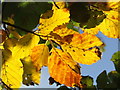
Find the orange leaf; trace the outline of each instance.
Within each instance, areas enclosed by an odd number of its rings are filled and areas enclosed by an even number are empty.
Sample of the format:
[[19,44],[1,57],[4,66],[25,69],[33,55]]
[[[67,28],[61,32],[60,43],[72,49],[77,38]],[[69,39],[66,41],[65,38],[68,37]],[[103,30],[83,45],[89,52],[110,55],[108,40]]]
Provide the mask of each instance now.
[[34,47],[33,48],[31,54],[30,54],[33,64],[37,69],[38,72],[40,70],[42,66],[47,66],[48,61],[49,51],[48,47],[44,44],[40,44]]
[[61,45],[63,50],[67,52],[72,56],[73,60],[77,62],[83,64],[85,64],[89,65],[98,61],[99,60],[101,56],[101,52],[100,52],[98,47],[96,46],[101,46],[103,44],[100,40],[100,39],[93,35],[87,34],[88,33],[85,33],[81,34],[77,34],[69,35],[64,37],[65,43]]
[[80,82],[81,78],[79,69],[80,67],[77,63],[73,61],[70,55],[64,52],[62,52],[62,50],[55,48],[57,49],[52,49],[51,53],[52,53],[49,58],[48,62],[48,66],[49,72],[51,77],[55,79],[54,80],[60,83],[61,84],[65,84],[67,86],[73,87],[75,85],[80,86]]

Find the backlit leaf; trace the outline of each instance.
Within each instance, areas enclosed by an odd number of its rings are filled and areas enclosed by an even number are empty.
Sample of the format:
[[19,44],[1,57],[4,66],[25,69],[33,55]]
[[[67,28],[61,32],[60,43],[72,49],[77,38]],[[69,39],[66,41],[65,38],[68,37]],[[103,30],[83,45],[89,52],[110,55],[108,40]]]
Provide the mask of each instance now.
[[[52,7],[52,10],[62,9],[65,8],[66,5],[66,3],[62,1],[61,2],[55,2],[55,4],[53,3],[53,7]],[[57,4],[55,5],[55,4]],[[57,6],[56,5],[57,5]]]
[[34,35],[29,33],[27,34],[20,39],[17,43],[16,45],[12,51],[12,55],[16,58],[23,58],[28,56],[32,48],[36,45],[37,45],[40,39],[39,38],[37,35]]
[[69,11],[66,9],[60,9],[53,11],[53,16],[48,19],[40,18],[39,24],[41,25],[38,27],[39,31],[40,36],[41,35],[46,35],[44,36],[48,35],[52,30],[53,32],[53,29],[59,25],[61,25],[65,23],[69,22],[70,18],[69,20]]
[[105,11],[104,13],[108,15],[106,17],[101,24],[99,26],[101,32],[105,35],[111,38],[120,38],[120,27],[119,22],[120,24],[120,18],[119,20],[120,16],[119,18],[119,13],[115,11]]
[[17,41],[18,43],[17,39],[9,38],[4,42],[3,46],[4,44],[4,48],[6,48],[10,50],[14,50],[13,49],[16,45]]
[[52,49],[51,53],[52,53],[49,58],[48,65],[49,72],[51,77],[55,79],[54,80],[60,83],[61,84],[65,84],[67,86],[74,87],[74,85],[79,86],[80,86],[80,82],[81,78],[79,69],[79,65],[75,62],[74,62],[69,54],[65,53],[59,49],[56,48],[57,49],[53,48],[55,49]]
[[64,36],[65,43],[64,43],[61,45],[63,50],[67,52],[71,55],[75,62],[76,61],[79,63],[83,64],[87,64],[89,65],[96,62],[100,59],[101,55],[101,51],[100,53],[98,46],[101,46],[102,45],[102,41],[101,43],[100,39],[93,35],[85,33],[81,34],[77,34],[69,35],[65,37]]
[[120,1],[116,2],[107,2],[107,8],[111,8],[113,10],[120,11]]
[[37,72],[38,71],[40,70],[42,66],[47,66],[48,61],[49,51],[48,47],[44,44],[40,44],[32,48],[31,54],[30,54],[33,65],[37,68]]
[[[68,35],[74,34],[78,34],[79,33],[71,29],[69,29],[66,27],[66,23],[65,25],[61,25],[55,28],[49,35],[49,40],[53,40],[59,44],[61,43],[65,43],[64,42],[63,38]],[[44,39],[45,39],[45,38],[44,37]]]
[[61,36],[62,37],[72,34],[79,33],[71,29],[68,29],[66,25],[66,23],[65,25],[61,25],[57,27],[53,30],[53,33],[55,33]]
[[[119,22],[120,24],[120,19],[118,18],[120,18],[119,14],[120,12],[117,10],[111,10],[109,11],[103,11],[103,12],[106,16],[105,20],[104,18],[103,20],[99,25],[94,28],[86,29],[83,30],[86,32],[92,34],[96,34],[100,31],[105,35],[110,38],[120,38],[120,27]],[[113,8],[115,8],[114,6]],[[118,8],[118,5],[117,6]]]
[[24,67],[23,70],[24,68],[23,79],[23,84],[28,85],[32,85],[41,83],[40,82],[40,71],[37,71],[33,64],[31,59],[29,55],[28,57],[24,58],[22,61]]
[[12,54],[9,50],[5,49],[4,48],[3,53],[2,65],[1,72],[1,76],[0,77],[2,80],[8,87],[13,88],[19,88],[21,86],[22,80],[23,70],[23,66],[20,60],[16,59],[17,58],[12,57]]

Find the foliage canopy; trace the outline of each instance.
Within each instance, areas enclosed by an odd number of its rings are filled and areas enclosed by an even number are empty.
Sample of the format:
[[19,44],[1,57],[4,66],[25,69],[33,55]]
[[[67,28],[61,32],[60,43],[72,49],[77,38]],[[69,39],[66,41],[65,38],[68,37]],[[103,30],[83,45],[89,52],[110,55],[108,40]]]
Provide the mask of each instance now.
[[[80,71],[80,67],[79,63],[82,64],[90,65],[96,62],[101,59],[102,51],[99,49],[104,46],[104,42],[103,42],[95,35],[100,31],[105,35],[110,38],[120,38],[120,15],[119,17],[120,9],[120,2],[76,2],[35,2],[3,2],[3,16],[2,21],[5,30],[1,30],[2,41],[0,41],[1,46],[0,47],[0,51],[2,54],[2,60],[0,60],[1,67],[0,68],[0,78],[2,83],[2,88],[14,89],[15,88],[20,88],[21,84],[27,85],[27,86],[36,84],[37,86],[40,82],[40,78],[41,70],[45,65],[48,69],[50,76],[49,80],[51,84],[55,83],[58,85],[64,84],[65,86],[60,87],[59,89],[70,87],[87,88],[92,88],[97,89],[93,84],[93,78],[89,76],[82,76]],[[97,81],[97,88],[119,88],[118,82],[120,78],[120,67],[119,69],[120,62],[119,56],[120,52],[116,52],[111,59],[114,63],[116,71],[112,71],[107,75],[106,71],[104,71],[98,76]],[[79,29],[83,29],[83,33],[79,33]],[[78,29],[75,27],[79,27]]]

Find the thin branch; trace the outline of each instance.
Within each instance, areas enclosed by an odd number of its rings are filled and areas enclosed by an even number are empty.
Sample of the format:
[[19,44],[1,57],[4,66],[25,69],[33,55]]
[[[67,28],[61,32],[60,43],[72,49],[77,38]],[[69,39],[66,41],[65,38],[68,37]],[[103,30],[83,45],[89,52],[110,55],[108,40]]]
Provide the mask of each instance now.
[[55,6],[59,9],[60,9],[57,4],[56,4],[54,0],[53,1]]
[[26,32],[31,33],[35,35],[44,37],[48,37],[49,36],[40,35],[34,32],[35,31],[30,31],[24,28],[11,24],[7,22],[2,21],[3,24],[6,24],[19,29]]
[[37,34],[32,31],[28,31],[28,30],[18,26],[11,24],[7,22],[2,21],[3,24],[6,24],[19,29],[26,32],[34,34],[38,36],[41,36]]
[[6,89],[9,90],[13,90],[11,88],[2,81],[2,79],[0,79],[1,82],[4,86],[5,84]]

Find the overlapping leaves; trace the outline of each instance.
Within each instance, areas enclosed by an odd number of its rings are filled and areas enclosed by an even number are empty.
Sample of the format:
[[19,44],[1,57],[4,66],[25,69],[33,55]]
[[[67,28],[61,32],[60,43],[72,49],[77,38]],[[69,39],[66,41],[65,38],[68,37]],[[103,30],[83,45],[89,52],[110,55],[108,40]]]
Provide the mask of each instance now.
[[[59,3],[55,3],[59,6],[57,8],[54,4],[52,10],[47,11],[46,13],[42,14],[39,23],[38,30],[33,33],[39,34],[37,35],[31,34],[29,33],[25,35],[15,39],[7,39],[4,43],[3,58],[2,62],[1,77],[0,77],[2,80],[8,87],[13,88],[19,88],[21,83],[25,84],[26,85],[30,85],[39,84],[40,82],[40,70],[41,70],[43,66],[48,66],[49,72],[51,77],[57,82],[61,84],[63,84],[67,86],[73,87],[75,86],[82,87],[80,82],[82,77],[80,71],[80,67],[78,63],[82,64],[86,64],[89,65],[94,63],[101,59],[101,53],[99,49],[99,48],[103,43],[100,39],[91,33],[91,34],[86,33],[87,31],[86,29],[85,32],[81,34],[71,29],[67,29],[67,23],[68,25],[70,19],[69,16],[70,16],[69,11],[66,7],[65,9],[65,4],[66,3],[63,2]],[[106,18],[99,24],[101,25],[96,26],[96,31],[98,32],[99,30],[103,32],[106,36],[114,38],[119,38],[120,36],[118,25],[119,21],[118,12],[116,11],[110,10],[112,11],[103,11],[104,14],[106,14]],[[41,38],[49,41],[52,47],[51,52],[47,44],[41,44],[40,39]],[[54,43],[61,48],[59,49],[55,48],[53,44]],[[111,8],[115,8],[113,7],[110,5]],[[96,33],[97,32],[91,31],[92,32]],[[114,13],[116,13],[115,17]],[[119,7],[114,7],[117,8]]]
[[[120,38],[120,27],[119,22],[120,24],[120,18],[119,20],[120,16],[119,18],[120,10],[120,2],[108,2],[106,3],[99,4],[101,3],[96,4],[99,6],[97,7],[99,7],[106,17],[104,20],[103,18],[103,20],[99,25],[94,28],[87,29],[83,29],[83,31],[91,34],[97,34],[98,32],[99,31],[100,31],[105,35],[110,38]],[[105,7],[106,6],[102,7],[100,6],[102,5],[108,5]]]

